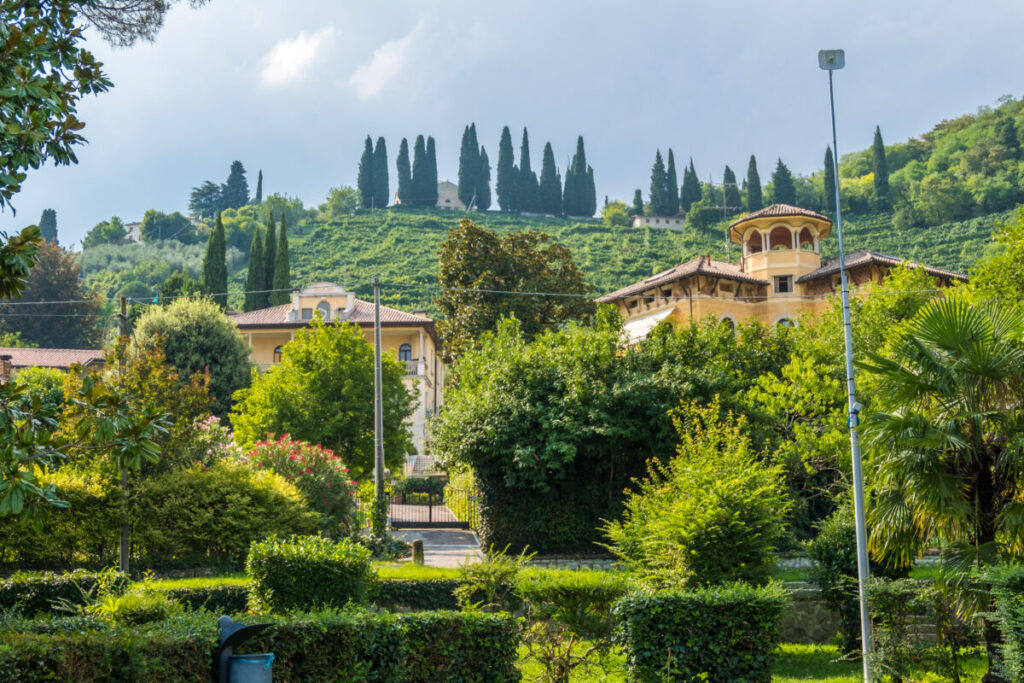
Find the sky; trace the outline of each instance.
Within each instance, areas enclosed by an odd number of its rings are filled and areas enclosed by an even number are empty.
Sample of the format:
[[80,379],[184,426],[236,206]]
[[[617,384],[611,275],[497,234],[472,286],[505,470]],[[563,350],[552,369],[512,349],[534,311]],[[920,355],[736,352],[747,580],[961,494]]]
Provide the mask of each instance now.
[[150,208],[187,213],[189,191],[206,180],[224,182],[233,159],[244,163],[253,191],[259,169],[264,173],[264,192],[299,196],[309,207],[322,203],[330,187],[353,185],[365,136],[386,137],[394,192],[394,159],[402,137],[435,136],[440,178],[455,180],[461,132],[472,121],[494,165],[502,126],[510,126],[517,151],[523,126],[528,126],[534,170],[538,172],[544,143],[550,141],[562,171],[583,134],[599,195],[630,202],[635,188],[647,191],[655,149],[673,149],[680,166],[691,156],[701,179],[719,181],[727,163],[742,177],[753,153],[765,183],[779,157],[795,172],[808,174],[821,167],[824,149],[831,139],[827,75],[816,66],[818,49],[845,48],[846,68],[835,75],[839,153],[867,148],[878,124],[888,144],[921,135],[939,122],[994,104],[1001,95],[1022,96],[1024,5],[1017,0],[990,0],[983,5],[939,0],[833,2],[767,1],[521,0],[516,2],[392,0],[212,0],[204,7],[174,6],[154,43],[113,49],[91,32],[87,43],[101,61],[115,88],[85,100],[79,109],[89,143],[78,150],[79,164],[31,171],[11,209],[0,212],[0,230],[11,231],[37,221],[44,207],[56,209],[61,243],[72,246],[95,224],[116,214],[128,223]]

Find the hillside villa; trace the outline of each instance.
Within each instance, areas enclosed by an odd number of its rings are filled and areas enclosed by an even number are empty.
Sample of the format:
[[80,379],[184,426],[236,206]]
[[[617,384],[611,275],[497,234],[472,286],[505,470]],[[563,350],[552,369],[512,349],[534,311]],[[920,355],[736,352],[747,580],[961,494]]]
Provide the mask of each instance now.
[[[840,266],[837,258],[821,262],[820,245],[831,233],[832,222],[820,213],[784,204],[774,204],[742,217],[729,226],[729,239],[742,247],[738,263],[720,261],[702,256],[600,297],[599,302],[616,304],[626,321],[625,328],[632,342],[642,340],[659,323],[666,319],[678,324],[710,316],[734,324],[752,318],[768,324],[795,325],[801,312],[817,313],[829,308],[829,298],[840,292]],[[845,254],[847,275],[852,289],[881,282],[891,269],[901,264],[924,269],[940,288],[968,278],[964,274],[905,261],[900,258],[861,249]]]
[[[368,342],[374,343],[374,312],[372,303],[356,299],[354,294],[333,283],[319,282],[291,293],[291,303],[237,314],[231,316],[251,349],[252,362],[265,369],[281,361],[284,346],[293,338],[295,331],[308,326],[318,312],[327,323],[351,323],[359,326]],[[432,470],[433,460],[425,455],[425,421],[437,412],[443,403],[444,366],[438,354],[439,344],[434,322],[420,311],[409,313],[382,305],[380,310],[382,353],[391,353],[406,365],[405,384],[413,391],[418,403],[409,425],[416,453],[407,459],[406,470],[408,474],[426,474]]]
[[[438,183],[437,186],[438,199],[434,208],[465,211],[467,206],[459,199],[458,192],[458,186],[454,183],[446,180]],[[393,196],[393,204],[397,206],[402,204],[401,200],[396,190]]]

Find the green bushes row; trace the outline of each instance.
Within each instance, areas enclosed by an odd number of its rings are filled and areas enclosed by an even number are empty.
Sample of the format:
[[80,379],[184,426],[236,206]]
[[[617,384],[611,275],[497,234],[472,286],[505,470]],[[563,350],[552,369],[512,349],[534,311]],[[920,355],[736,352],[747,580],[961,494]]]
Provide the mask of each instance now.
[[[14,610],[27,616],[53,612],[55,605],[61,604],[70,606],[82,604],[86,595],[94,592],[98,584],[108,578],[96,573],[80,570],[69,573],[42,573],[38,574],[18,573],[0,582],[0,611]],[[110,588],[117,590],[126,588],[129,582],[126,576],[118,574],[110,577]]]

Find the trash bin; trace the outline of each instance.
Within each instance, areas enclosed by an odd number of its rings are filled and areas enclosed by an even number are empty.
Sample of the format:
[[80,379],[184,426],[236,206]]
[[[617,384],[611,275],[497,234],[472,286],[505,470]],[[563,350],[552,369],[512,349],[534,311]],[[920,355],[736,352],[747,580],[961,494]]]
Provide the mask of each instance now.
[[274,653],[264,654],[232,655],[229,658],[229,683],[272,683],[272,663],[274,659]]
[[271,653],[235,655],[233,649],[261,631],[273,625],[269,623],[247,625],[234,622],[229,616],[223,616],[217,620],[221,638],[216,655],[218,682],[223,683],[272,683],[272,664],[275,656]]

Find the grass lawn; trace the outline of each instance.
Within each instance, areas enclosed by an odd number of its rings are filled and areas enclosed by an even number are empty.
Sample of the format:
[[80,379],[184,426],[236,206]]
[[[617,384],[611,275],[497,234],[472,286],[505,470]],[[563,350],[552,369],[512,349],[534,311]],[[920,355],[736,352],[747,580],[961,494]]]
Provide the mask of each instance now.
[[250,578],[246,573],[234,573],[225,575],[171,579],[158,579],[147,582],[136,582],[132,588],[141,587],[144,583],[147,587],[159,590],[171,590],[185,588],[198,588],[214,586],[244,586],[249,584]]

